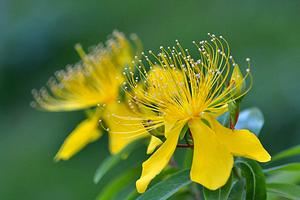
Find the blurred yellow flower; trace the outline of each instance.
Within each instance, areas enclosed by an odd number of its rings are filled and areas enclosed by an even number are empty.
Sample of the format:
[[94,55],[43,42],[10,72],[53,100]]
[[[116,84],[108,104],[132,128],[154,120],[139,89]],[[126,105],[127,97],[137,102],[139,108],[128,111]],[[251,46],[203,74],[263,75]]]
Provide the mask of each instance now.
[[[124,81],[122,73],[124,68],[131,62],[135,53],[132,46],[122,33],[115,31],[112,37],[106,43],[106,45],[100,44],[95,47],[87,54],[85,53],[80,45],[76,45],[76,49],[80,56],[82,61],[72,66],[67,66],[66,70],[62,70],[55,73],[55,77],[50,78],[48,85],[50,89],[43,88],[39,90],[33,90],[33,95],[35,99],[32,106],[49,111],[71,111],[96,107],[94,112],[85,120],[78,125],[66,139],[55,157],[55,160],[67,160],[83,148],[89,143],[94,141],[100,138],[102,134],[99,124],[103,118],[108,126],[107,131],[113,131],[117,128],[122,129],[122,125],[115,126],[107,116],[109,112],[117,112],[121,114],[131,115],[129,107],[125,104],[120,102],[119,97],[119,92],[121,85]],[[119,138],[110,134],[110,152],[117,153],[130,142],[140,137],[146,136],[143,131],[144,134],[132,135],[128,138],[123,137]],[[127,130],[130,130],[142,127],[142,124],[136,124]],[[138,40],[135,36],[133,40],[138,44]],[[136,49],[139,50],[139,44]]]
[[[226,111],[228,104],[245,95],[252,86],[245,86],[247,80],[252,81],[250,72],[249,59],[245,77],[241,74],[238,67],[231,56],[229,47],[226,40],[222,36],[218,37],[209,34],[211,41],[193,42],[197,48],[199,55],[199,60],[194,60],[190,55],[188,49],[183,49],[177,40],[176,47],[166,49],[161,47],[161,51],[157,56],[149,50],[149,54],[155,58],[153,60],[144,54],[145,60],[135,59],[135,67],[127,69],[125,83],[128,93],[135,102],[140,110],[149,110],[134,118],[128,117],[127,120],[149,122],[146,127],[149,132],[163,126],[165,140],[143,165],[141,177],[136,183],[137,190],[141,193],[145,192],[151,180],[165,168],[172,156],[178,144],[179,137],[186,137],[194,143],[183,144],[194,149],[193,160],[190,175],[192,180],[212,190],[218,189],[226,183],[230,175],[233,165],[233,156],[242,156],[262,162],[270,161],[270,156],[255,135],[247,130],[235,130],[224,127],[215,118]],[[188,125],[190,134],[182,135],[182,129]],[[145,84],[142,88],[136,80],[140,80]],[[126,118],[124,114],[115,118]],[[134,72],[139,70],[139,75]],[[146,72],[149,67],[150,72]]]

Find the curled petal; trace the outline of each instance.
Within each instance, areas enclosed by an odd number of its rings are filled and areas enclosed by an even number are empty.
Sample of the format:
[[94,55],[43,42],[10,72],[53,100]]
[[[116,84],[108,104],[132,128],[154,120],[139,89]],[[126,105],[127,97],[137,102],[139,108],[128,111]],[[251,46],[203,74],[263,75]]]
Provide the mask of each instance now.
[[98,139],[99,139],[102,134],[100,130],[98,128],[98,116],[93,116],[90,118],[85,120],[78,125],[70,134],[65,140],[63,144],[60,149],[56,155],[54,159],[57,161],[60,160],[67,160],[82,149],[88,144]]
[[176,125],[171,129],[167,139],[166,140],[154,154],[147,160],[143,163],[142,168],[143,166],[142,173],[142,174],[140,178],[136,183],[136,187],[138,192],[141,193],[145,192],[149,184],[153,178],[163,170],[163,169],[168,163],[176,148],[178,140],[181,130],[186,122],[180,122],[176,123]]
[[220,140],[234,155],[239,156],[245,157],[256,160],[260,162],[267,162],[271,160],[271,156],[269,154],[264,148],[255,134],[247,130],[234,130],[227,128],[223,126],[216,120],[211,118],[210,120],[209,120],[213,127],[217,135],[217,136]]

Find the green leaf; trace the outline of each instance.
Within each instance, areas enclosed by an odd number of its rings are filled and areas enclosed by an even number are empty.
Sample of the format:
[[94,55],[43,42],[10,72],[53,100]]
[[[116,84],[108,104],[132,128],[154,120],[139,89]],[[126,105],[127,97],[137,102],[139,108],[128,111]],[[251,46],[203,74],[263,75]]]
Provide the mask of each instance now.
[[272,161],[270,162],[272,162],[286,158],[294,156],[300,155],[300,145],[296,145],[296,146],[290,148],[279,153],[272,157]]
[[166,168],[153,179],[150,184],[149,187],[150,188],[155,185],[162,181],[163,180],[164,180],[176,173],[180,171],[177,167],[175,167],[167,166]]
[[239,115],[238,121],[235,127],[237,129],[245,129],[249,130],[257,135],[259,135],[264,123],[264,118],[262,113],[259,109],[254,107],[255,108],[250,108],[242,111]]
[[270,183],[268,184],[267,185],[267,189],[268,193],[275,194],[279,196],[287,198],[293,200],[299,200],[300,198],[300,186],[291,184],[277,183]]
[[132,182],[134,182],[135,178],[139,173],[140,170],[137,168],[132,168],[124,172],[123,174],[122,174],[106,185],[104,189],[100,192],[96,199],[99,200],[110,200],[114,198],[117,194],[119,192],[122,190]]
[[292,184],[296,184],[300,183],[300,173],[297,171],[282,171],[279,173],[275,173],[269,176],[267,176],[266,182],[269,183],[276,182]]
[[183,191],[175,195],[174,195],[167,199],[170,200],[194,200],[196,199],[194,195],[188,190],[184,190],[186,191]]
[[233,179],[232,174],[229,179],[225,185],[219,189],[214,191],[208,189],[204,187],[203,190],[204,199],[207,200],[227,200],[230,192],[233,186]]
[[124,199],[125,200],[135,200],[139,195],[136,190],[134,190],[130,192]]
[[98,183],[108,171],[112,168],[125,157],[126,157],[135,149],[142,143],[141,140],[137,140],[128,145],[119,153],[108,157],[102,162],[96,171],[95,175],[94,176],[94,183]]
[[[158,175],[151,181],[150,188],[151,186],[156,184],[175,173],[179,171],[177,168],[172,167],[168,167],[166,168]],[[133,190],[128,194],[124,200],[135,200],[139,195],[136,190],[135,188],[134,190]]]
[[147,191],[137,198],[137,200],[163,200],[167,199],[174,194],[179,190],[185,186],[191,183],[190,177],[189,174],[189,170],[185,169],[178,172],[174,174],[162,181],[158,183],[149,189]]
[[191,148],[185,150],[185,152],[183,166],[185,168],[191,168],[193,157],[193,149],[189,149]]
[[300,174],[300,163],[291,163],[283,165],[270,168],[262,170],[264,171],[264,172],[269,174],[277,172],[286,171],[298,171]]
[[241,169],[242,175],[246,180],[246,200],[265,200],[266,198],[266,190],[265,177],[263,172],[262,169],[258,163],[252,160],[248,159],[239,159],[236,161],[236,165]]
[[243,179],[240,180],[235,182],[233,182],[232,188],[228,197],[228,200],[244,200],[245,198],[245,180]]

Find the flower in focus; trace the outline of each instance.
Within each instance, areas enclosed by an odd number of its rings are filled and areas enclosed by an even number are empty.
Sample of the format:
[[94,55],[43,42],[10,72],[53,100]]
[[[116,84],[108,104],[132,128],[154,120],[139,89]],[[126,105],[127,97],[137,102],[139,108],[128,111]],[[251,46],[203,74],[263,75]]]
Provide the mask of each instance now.
[[[215,119],[228,110],[228,104],[241,98],[251,89],[251,83],[247,88],[245,82],[252,81],[249,60],[245,76],[242,75],[238,66],[232,57],[227,42],[222,36],[218,37],[209,34],[211,41],[193,42],[197,48],[199,56],[197,60],[190,56],[188,49],[183,49],[177,40],[176,47],[166,49],[162,47],[160,53],[156,55],[150,50],[149,53],[153,59],[145,55],[143,60],[135,59],[135,67],[127,69],[125,82],[127,93],[136,104],[138,110],[143,110],[138,117],[115,116],[116,118],[145,122],[149,122],[146,127],[149,132],[164,126],[163,135],[165,139],[164,143],[159,142],[155,147],[160,146],[143,164],[142,175],[136,183],[138,192],[144,193],[152,179],[162,171],[168,164],[177,146],[182,145],[193,148],[193,159],[190,174],[192,180],[212,190],[218,189],[226,183],[230,175],[233,165],[234,156],[242,156],[262,162],[270,161],[270,156],[258,139],[256,135],[247,130],[238,130],[226,128]],[[187,144],[179,144],[179,139],[187,137]],[[140,80],[145,84],[141,86],[136,80]],[[188,126],[188,131],[183,130]]]
[[[76,45],[76,49],[80,56],[82,61],[72,66],[67,66],[66,70],[62,70],[55,73],[55,77],[50,78],[48,85],[48,89],[44,88],[37,90],[33,90],[33,95],[35,99],[32,106],[49,111],[69,111],[96,108],[89,113],[89,117],[78,125],[70,134],[66,139],[55,157],[56,160],[67,160],[91,142],[101,138],[102,132],[99,128],[99,121],[105,120],[107,127],[106,132],[118,128],[122,129],[122,125],[115,126],[110,120],[106,113],[118,111],[122,115],[130,115],[130,108],[119,100],[119,89],[124,80],[122,74],[123,70],[131,61],[135,53],[132,46],[122,33],[115,31],[112,37],[106,43],[106,45],[100,44],[94,47],[87,55],[80,45]],[[143,134],[135,135],[129,138],[116,137],[110,135],[109,145],[111,153],[117,153],[129,143],[137,138],[145,136]],[[141,124],[136,124],[132,120],[128,130],[134,130],[143,126]],[[137,38],[133,36],[133,40],[138,44]],[[136,51],[138,51],[139,45],[137,45]]]

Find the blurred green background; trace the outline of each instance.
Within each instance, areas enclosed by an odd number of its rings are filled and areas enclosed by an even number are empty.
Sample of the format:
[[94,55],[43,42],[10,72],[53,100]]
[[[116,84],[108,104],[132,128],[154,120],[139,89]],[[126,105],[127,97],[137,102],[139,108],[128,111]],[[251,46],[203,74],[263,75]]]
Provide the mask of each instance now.
[[0,124],[0,199],[8,200],[13,199],[70,199],[74,200],[93,199],[97,194],[99,186],[93,184],[92,177],[100,161],[108,155],[106,143],[107,137],[93,144],[67,162],[53,163],[53,157],[66,136],[84,116],[81,112],[51,113],[36,111],[29,106],[32,88],[41,88],[55,71],[75,62],[79,59],[74,50],[74,44],[79,42],[85,47],[104,41],[115,28],[128,34],[137,33],[144,43],[145,50],[157,50],[160,45],[174,44],[174,40],[178,39],[187,47],[193,48],[191,40],[201,40],[207,37],[207,32],[223,35],[230,42],[234,57],[241,66],[246,65],[245,58],[250,56],[253,69],[254,85],[252,90],[244,101],[243,107],[257,106],[264,112],[266,122],[261,137],[266,148],[273,154],[285,148],[300,143],[300,91],[299,87],[300,63],[300,1],[262,1],[258,0],[240,1],[236,0],[222,1],[199,1],[194,0],[176,1],[168,0],[162,1],[141,1],[135,0],[119,1],[113,0],[109,1],[89,0],[82,1],[62,0],[23,0],[0,0]]

